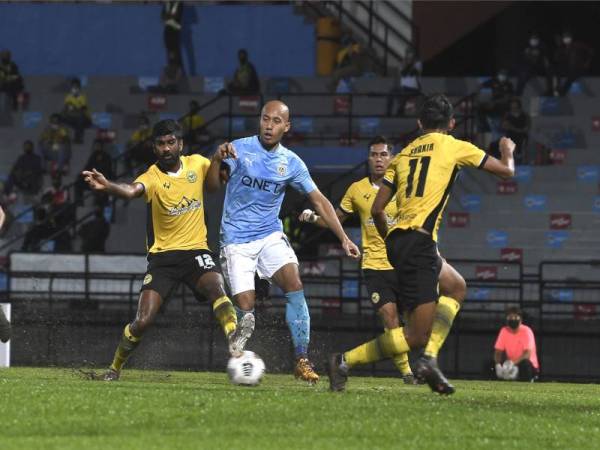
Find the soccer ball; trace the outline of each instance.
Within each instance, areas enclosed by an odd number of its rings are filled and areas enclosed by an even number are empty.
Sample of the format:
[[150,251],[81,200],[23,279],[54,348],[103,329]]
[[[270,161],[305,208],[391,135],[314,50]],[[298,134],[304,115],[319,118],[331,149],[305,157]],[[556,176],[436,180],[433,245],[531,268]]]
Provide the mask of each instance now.
[[519,368],[510,360],[506,360],[502,365],[504,373],[504,379],[507,380],[512,381],[517,379],[519,372]]
[[231,382],[236,385],[250,386],[254,386],[259,384],[265,372],[265,365],[262,359],[258,355],[251,351],[244,351],[240,357],[231,357],[228,362],[227,367],[227,371]]

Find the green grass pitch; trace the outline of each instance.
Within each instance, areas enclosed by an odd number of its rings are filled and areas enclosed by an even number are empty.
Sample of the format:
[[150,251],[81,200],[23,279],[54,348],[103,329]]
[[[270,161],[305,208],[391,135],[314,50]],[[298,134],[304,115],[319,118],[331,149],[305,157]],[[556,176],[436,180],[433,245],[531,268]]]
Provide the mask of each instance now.
[[0,449],[129,449],[337,449],[534,449],[553,449],[600,448],[600,385],[456,381],[457,393],[449,398],[432,394],[426,386],[406,386],[397,378],[351,378],[346,393],[328,393],[326,377],[314,388],[293,380],[292,376],[267,374],[261,385],[253,388],[232,386],[224,373],[168,372],[125,370],[121,382],[111,383],[85,380],[72,369],[26,368],[0,369]]

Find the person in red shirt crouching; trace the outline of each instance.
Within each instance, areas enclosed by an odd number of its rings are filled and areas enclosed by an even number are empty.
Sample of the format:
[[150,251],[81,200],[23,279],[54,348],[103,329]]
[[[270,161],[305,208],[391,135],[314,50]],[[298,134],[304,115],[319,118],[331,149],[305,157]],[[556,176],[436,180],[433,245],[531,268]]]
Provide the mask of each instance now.
[[506,326],[502,327],[496,340],[494,357],[495,363],[495,372],[498,379],[509,380],[530,381],[534,381],[537,377],[539,373],[539,364],[537,356],[535,338],[532,329],[526,325],[522,324],[522,314],[519,308],[515,307],[509,307],[506,313]]

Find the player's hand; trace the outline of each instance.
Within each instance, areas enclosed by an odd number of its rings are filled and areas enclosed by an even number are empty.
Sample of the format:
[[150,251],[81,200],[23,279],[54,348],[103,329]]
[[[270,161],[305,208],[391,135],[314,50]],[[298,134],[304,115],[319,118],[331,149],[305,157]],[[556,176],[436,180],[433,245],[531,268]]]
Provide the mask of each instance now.
[[499,142],[499,150],[503,156],[506,152],[508,155],[512,155],[516,147],[516,145],[510,138],[506,137],[502,137]]
[[4,223],[5,219],[5,214],[1,206],[0,208],[0,229],[1,229]]
[[298,218],[300,222],[313,223],[317,221],[318,217],[316,213],[313,210],[309,209],[305,209],[299,216]]
[[347,238],[342,242],[342,246],[347,256],[352,257],[350,258],[356,259],[360,258],[361,254],[359,248],[349,239]]
[[103,191],[107,189],[109,184],[108,180],[104,176],[103,174],[98,171],[95,168],[90,171],[83,171],[82,174],[84,179],[91,189],[99,191]]
[[220,162],[227,158],[237,159],[237,153],[233,145],[229,142],[225,142],[218,147],[213,157],[216,161]]

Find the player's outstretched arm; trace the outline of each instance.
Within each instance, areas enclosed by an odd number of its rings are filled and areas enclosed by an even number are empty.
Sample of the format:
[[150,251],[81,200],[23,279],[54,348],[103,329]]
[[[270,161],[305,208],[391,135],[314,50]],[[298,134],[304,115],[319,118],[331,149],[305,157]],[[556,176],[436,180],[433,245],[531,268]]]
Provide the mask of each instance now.
[[[302,222],[311,223],[323,228],[328,228],[328,226],[321,216],[320,216],[314,211],[310,209],[306,209],[300,214],[298,219]],[[335,212],[340,223],[343,224],[350,215],[347,214],[339,208],[336,208]]]
[[513,155],[516,145],[510,138],[502,137],[499,142],[499,148],[501,155],[501,161],[489,155],[482,168],[487,171],[505,179],[513,177],[515,172],[515,167]]
[[218,191],[222,184],[223,179],[221,175],[221,165],[224,159],[230,158],[237,159],[237,154],[234,147],[231,143],[225,142],[218,147],[216,152],[212,156],[210,165],[206,176],[205,187],[208,192],[214,192]]
[[144,186],[140,183],[126,184],[128,183],[117,183],[107,180],[104,175],[95,169],[91,171],[83,171],[82,176],[92,190],[108,193],[107,194],[129,199],[140,197],[144,192]]
[[346,253],[346,255],[355,258],[360,258],[360,251],[356,245],[350,240],[344,231],[339,219],[332,205],[329,201],[318,189],[313,189],[308,195],[310,201],[317,212],[325,223],[339,239]]
[[3,224],[4,226],[5,218],[5,214],[1,206],[0,209],[0,229],[1,231]]
[[394,195],[394,191],[385,183],[379,189],[371,209],[371,214],[378,232],[384,240],[387,235],[388,230],[387,219],[385,212],[385,208]]

